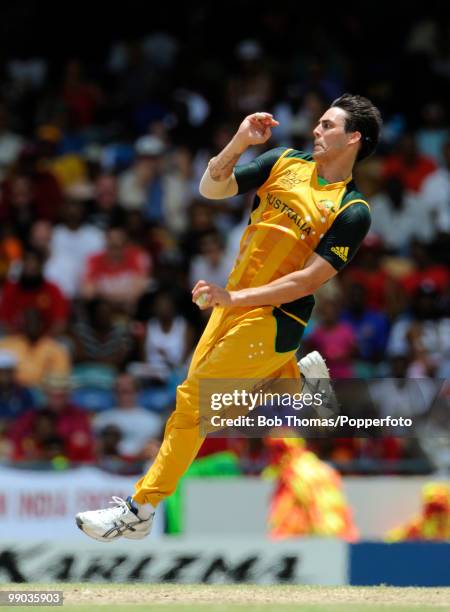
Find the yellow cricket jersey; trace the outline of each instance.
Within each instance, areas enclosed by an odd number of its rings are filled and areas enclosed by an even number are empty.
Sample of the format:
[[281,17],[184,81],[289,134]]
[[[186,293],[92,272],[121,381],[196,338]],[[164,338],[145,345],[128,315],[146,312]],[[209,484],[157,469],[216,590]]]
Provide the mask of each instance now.
[[[226,287],[231,290],[263,285],[292,272],[302,269],[313,252],[318,253],[339,270],[351,260],[370,227],[370,214],[368,202],[357,190],[351,176],[344,181],[330,184],[317,176],[316,164],[311,156],[299,151],[279,147],[266,152],[248,164],[236,167],[234,172],[240,193],[257,188],[250,220],[241,240],[239,253]],[[309,318],[314,301],[311,295],[281,307],[303,320]]]

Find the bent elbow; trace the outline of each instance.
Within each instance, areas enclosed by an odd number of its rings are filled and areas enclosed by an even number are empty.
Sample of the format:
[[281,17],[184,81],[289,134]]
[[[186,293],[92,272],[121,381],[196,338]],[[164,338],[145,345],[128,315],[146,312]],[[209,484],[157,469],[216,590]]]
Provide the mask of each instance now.
[[207,168],[201,179],[199,186],[199,193],[204,197],[208,199],[217,200],[224,199],[238,194],[238,188],[236,180],[233,173],[223,181],[217,181],[212,178],[209,171],[209,168]]

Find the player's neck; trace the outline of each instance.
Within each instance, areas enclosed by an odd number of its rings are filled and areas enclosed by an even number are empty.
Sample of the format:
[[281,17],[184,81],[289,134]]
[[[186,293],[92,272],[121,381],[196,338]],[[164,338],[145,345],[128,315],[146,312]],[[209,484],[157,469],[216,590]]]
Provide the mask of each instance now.
[[354,163],[353,160],[335,160],[324,162],[317,161],[316,165],[317,171],[317,175],[329,183],[335,183],[343,181],[351,177]]

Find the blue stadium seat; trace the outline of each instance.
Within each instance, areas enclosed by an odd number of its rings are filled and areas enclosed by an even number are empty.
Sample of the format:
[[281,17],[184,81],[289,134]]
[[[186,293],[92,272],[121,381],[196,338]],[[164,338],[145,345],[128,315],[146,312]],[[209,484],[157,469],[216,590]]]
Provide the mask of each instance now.
[[75,405],[90,411],[98,412],[110,409],[116,405],[115,396],[113,392],[109,390],[93,387],[80,387],[72,392],[71,399]]

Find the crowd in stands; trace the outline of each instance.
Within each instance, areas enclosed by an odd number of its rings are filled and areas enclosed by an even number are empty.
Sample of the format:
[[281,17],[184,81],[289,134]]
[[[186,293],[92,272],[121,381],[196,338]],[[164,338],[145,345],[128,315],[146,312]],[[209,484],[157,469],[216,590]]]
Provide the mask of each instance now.
[[[379,152],[357,167],[354,179],[372,208],[372,227],[354,262],[318,293],[316,307],[304,338],[303,353],[317,348],[327,360],[333,379],[390,377],[389,387],[379,389],[393,415],[405,413],[406,381],[450,379],[450,124],[448,100],[450,55],[438,20],[413,23],[404,33],[399,61],[408,66],[421,65],[427,80],[420,85],[430,95],[413,100],[414,118],[391,81],[390,71],[364,79],[357,60],[351,74],[352,58],[347,50],[327,56],[300,48],[287,65],[274,50],[273,35],[282,40],[286,21],[279,25],[272,13],[258,39],[241,39],[231,48],[232,66],[213,55],[208,63],[191,40],[183,43],[168,31],[111,44],[102,64],[68,58],[55,80],[49,59],[36,57],[2,60],[0,115],[0,459],[15,462],[88,462],[125,472],[155,456],[167,414],[173,409],[176,385],[183,379],[190,356],[209,315],[191,304],[190,289],[200,277],[225,286],[251,206],[253,193],[220,202],[204,201],[197,189],[208,159],[224,147],[244,116],[259,109],[272,112],[280,123],[268,145],[246,151],[238,163],[246,163],[265,150],[281,144],[309,151],[313,126],[332,99],[348,89],[371,96],[380,107],[385,121]],[[343,440],[310,444],[320,455],[342,466],[387,464],[424,456],[417,441],[393,438],[385,440]],[[264,445],[249,441],[247,445],[216,440],[201,451],[238,447],[245,473],[263,469]],[[190,48],[199,61],[193,68],[187,60]],[[440,394],[448,401],[450,388],[443,384]],[[388,52],[379,60],[389,66]]]

